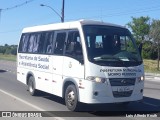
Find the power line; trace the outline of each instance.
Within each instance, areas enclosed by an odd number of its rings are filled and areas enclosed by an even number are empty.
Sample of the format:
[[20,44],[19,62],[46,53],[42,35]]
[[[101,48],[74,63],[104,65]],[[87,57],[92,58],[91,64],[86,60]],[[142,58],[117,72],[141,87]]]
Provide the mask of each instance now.
[[[132,9],[128,11],[118,12],[111,13],[107,14],[103,14],[95,16],[90,16],[83,18],[85,19],[89,19],[102,18],[102,19],[107,17],[111,17],[120,16],[134,14],[144,13],[147,12],[160,11],[160,6],[158,5],[154,6],[152,6],[144,8],[136,9]],[[5,10],[10,10],[14,9],[18,7],[20,7],[36,0],[29,0],[25,2],[14,6],[8,8],[2,9],[0,9],[0,16],[3,9],[3,12]],[[11,30],[9,31],[0,31],[0,34],[15,32],[21,31],[19,30]],[[66,20],[75,20],[75,18],[73,19],[74,18],[69,18]],[[115,9],[115,10],[119,10],[120,8],[119,9]],[[80,19],[82,18],[78,18],[76,19]],[[110,10],[112,10],[111,8]]]
[[[159,11],[160,11],[160,7],[158,5],[157,7],[151,8],[152,7],[149,8],[137,9],[130,11],[123,12],[119,12],[111,14],[111,13],[107,15],[96,16],[86,17],[85,19],[97,18],[102,17],[102,18],[109,17],[121,16],[126,15],[133,14],[137,14],[146,12]],[[16,32],[20,31],[22,29],[15,29],[17,30],[4,31],[0,31],[0,34],[2,34]],[[76,20],[74,19],[66,19],[69,20]],[[79,17],[78,19],[80,19]]]
[[20,4],[14,5],[14,6],[2,9],[0,9],[1,11],[0,12],[5,11],[11,10],[25,5],[29,3],[35,1],[33,0],[29,0],[27,1],[26,1]]
[[150,8],[138,9],[130,11],[120,12],[114,13],[112,14],[102,15],[102,17],[108,17],[121,16],[125,15],[136,14],[149,12],[158,11],[160,10],[160,9],[159,5],[158,7]]
[[[160,6],[154,6],[145,8],[137,9],[133,9],[128,11],[118,12],[111,13],[107,14],[103,14],[95,16],[89,16],[84,18],[84,19],[88,19],[101,18],[111,17],[120,16],[128,15],[132,14],[136,14],[150,12],[156,11],[160,11]],[[69,20],[75,20],[73,19],[66,19]]]

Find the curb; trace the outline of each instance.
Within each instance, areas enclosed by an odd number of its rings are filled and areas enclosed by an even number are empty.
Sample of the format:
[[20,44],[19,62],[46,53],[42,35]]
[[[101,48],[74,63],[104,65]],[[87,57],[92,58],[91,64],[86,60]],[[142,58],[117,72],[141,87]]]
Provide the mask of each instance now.
[[160,83],[160,78],[158,77],[159,78],[155,77],[151,80],[149,79],[144,79],[147,81],[157,82]]
[[160,82],[160,74],[154,73],[145,73],[145,76],[150,79],[144,79],[148,81]]
[[150,76],[155,76],[160,77],[160,74],[154,73],[145,73],[145,75]]
[[154,77],[155,80],[159,80],[160,83],[160,77],[159,76],[157,77],[158,76]]

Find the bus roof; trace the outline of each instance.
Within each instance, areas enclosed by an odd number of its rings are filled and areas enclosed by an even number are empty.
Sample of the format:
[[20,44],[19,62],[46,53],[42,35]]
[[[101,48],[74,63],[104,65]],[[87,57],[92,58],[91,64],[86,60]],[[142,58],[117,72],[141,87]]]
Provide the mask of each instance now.
[[83,25],[103,25],[117,27],[124,28],[126,27],[110,23],[100,22],[102,21],[87,20],[78,20],[80,21],[75,21],[69,22],[59,23],[44,25],[35,26],[31,27],[27,27],[23,29],[22,33],[36,32],[43,31],[57,30],[68,29],[73,28],[77,28]]

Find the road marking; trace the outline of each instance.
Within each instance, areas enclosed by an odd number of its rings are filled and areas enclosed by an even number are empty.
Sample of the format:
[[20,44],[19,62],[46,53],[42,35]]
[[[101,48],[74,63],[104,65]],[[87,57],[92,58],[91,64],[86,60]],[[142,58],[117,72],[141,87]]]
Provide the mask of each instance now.
[[36,109],[40,111],[45,111],[45,110],[38,107],[24,100],[13,95],[7,92],[0,89],[0,93],[1,92],[7,95],[20,101]]
[[[46,111],[46,110],[32,104],[26,101],[11,94],[1,89],[0,88],[0,92],[1,92],[17,100],[18,100],[23,103],[36,109],[39,111]],[[55,120],[65,120],[63,118],[59,117],[55,117],[54,116]],[[50,116],[54,114],[47,112],[46,112],[44,113],[48,115]]]

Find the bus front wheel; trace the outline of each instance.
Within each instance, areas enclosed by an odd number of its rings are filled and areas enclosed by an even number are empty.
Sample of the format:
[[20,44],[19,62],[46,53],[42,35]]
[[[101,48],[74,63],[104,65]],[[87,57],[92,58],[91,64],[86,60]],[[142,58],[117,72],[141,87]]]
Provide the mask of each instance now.
[[68,109],[72,111],[77,111],[78,107],[78,100],[77,91],[75,85],[69,85],[66,90],[65,93],[65,102]]

